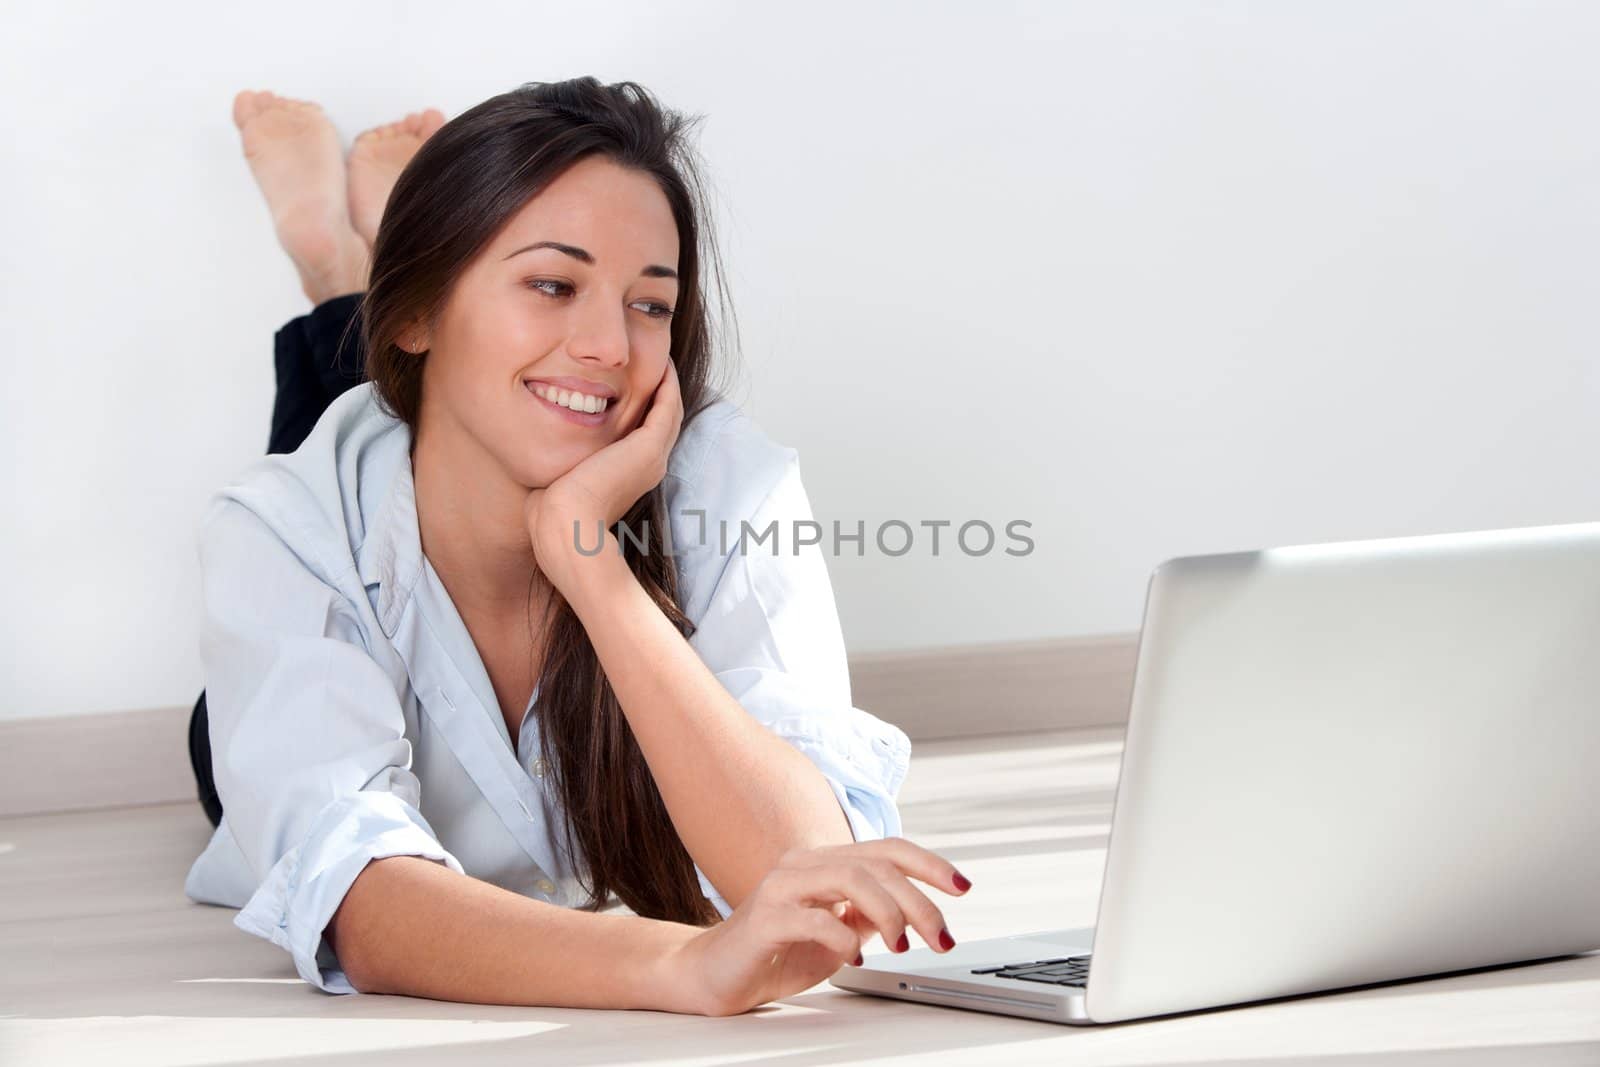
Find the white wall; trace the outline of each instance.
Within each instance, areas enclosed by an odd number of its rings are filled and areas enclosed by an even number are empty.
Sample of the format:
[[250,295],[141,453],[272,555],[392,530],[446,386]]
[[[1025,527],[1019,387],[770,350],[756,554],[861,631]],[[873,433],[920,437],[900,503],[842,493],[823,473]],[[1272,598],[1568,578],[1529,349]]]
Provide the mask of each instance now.
[[1026,557],[878,553],[830,562],[848,639],[859,650],[1126,630],[1137,626],[1148,568],[1170,555],[1326,540],[1590,520],[1600,508],[1594,475],[1600,174],[1597,158],[1600,8],[1583,4],[1108,2],[1076,5],[860,4],[515,4],[271,5],[249,23],[214,5],[34,5],[8,18],[0,65],[7,115],[1,162],[6,386],[1,397],[7,571],[0,718],[183,704],[199,689],[193,525],[210,490],[263,450],[271,399],[271,331],[305,306],[242,160],[228,108],[237,88],[267,88],[324,102],[348,138],[367,126],[431,104],[451,114],[520,82],[585,74],[642,81],[671,106],[708,114],[702,142],[726,209],[723,230],[748,361],[747,404],[776,439],[799,448],[812,501],[822,520],[1029,519],[1037,549]]

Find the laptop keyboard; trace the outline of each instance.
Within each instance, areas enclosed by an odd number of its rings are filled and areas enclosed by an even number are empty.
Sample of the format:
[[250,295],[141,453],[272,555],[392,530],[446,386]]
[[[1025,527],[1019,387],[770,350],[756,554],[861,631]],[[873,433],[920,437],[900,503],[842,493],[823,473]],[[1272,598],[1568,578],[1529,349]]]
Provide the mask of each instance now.
[[1083,955],[973,969],[972,974],[987,974],[999,978],[1005,978],[1082,988],[1086,986],[1091,956]]

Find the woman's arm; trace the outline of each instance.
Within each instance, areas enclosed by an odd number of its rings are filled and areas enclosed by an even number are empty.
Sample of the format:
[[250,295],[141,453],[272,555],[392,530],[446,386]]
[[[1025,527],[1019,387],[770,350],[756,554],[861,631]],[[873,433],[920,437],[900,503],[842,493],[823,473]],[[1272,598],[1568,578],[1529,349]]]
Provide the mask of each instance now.
[[389,993],[486,1004],[656,1010],[695,1013],[690,984],[666,978],[664,962],[702,930],[694,926],[621,914],[591,913],[525,897],[416,856],[397,856],[371,861],[354,881],[326,931],[352,985],[362,992]]
[[[662,481],[681,423],[682,405],[675,368],[670,360],[641,426],[586,459],[549,486],[530,493],[526,519],[540,567],[581,620],[655,780],[674,826],[703,876],[731,908],[737,908],[786,851],[852,843],[868,819],[849,810],[845,785],[831,781],[819,764],[750,713],[644,592],[621,557],[611,527],[641,495]],[[813,545],[812,554],[778,570],[764,591],[736,588],[750,572],[722,561],[731,576],[727,594],[709,614],[732,614],[732,618],[707,620],[706,630],[740,629],[747,637],[714,641],[716,660],[735,660],[742,677],[769,663],[763,693],[793,688],[792,696],[767,701],[762,692],[751,695],[751,704],[796,702],[789,718],[819,718],[806,726],[807,744],[816,747],[822,734],[844,735],[850,727],[819,724],[830,711],[836,719],[848,706],[847,671],[831,599],[803,599],[786,587],[802,582],[827,582],[826,569]],[[737,497],[778,500],[784,519],[810,515],[789,452],[780,465],[764,462],[742,475]],[[788,657],[801,672],[816,667],[835,680],[833,701],[787,677],[781,668]],[[759,595],[783,616],[789,639],[778,641],[765,617],[758,623],[749,613]],[[598,555],[580,546],[578,531],[605,530]],[[886,766],[885,760],[852,746],[850,753],[864,768]],[[909,743],[902,736],[891,771],[909,758]],[[717,440],[714,447],[742,451],[746,442]],[[741,499],[735,518],[748,515]]]
[[526,898],[410,855],[374,860],[359,874],[324,932],[330,944],[337,942],[347,977],[356,990],[491,1004],[653,1010],[724,1017],[808,989],[840,968],[875,931],[890,945],[914,925],[929,945],[948,953],[954,946],[941,909],[909,880],[912,876],[947,893],[971,888],[947,860],[899,837],[816,849],[789,849],[728,920],[705,929],[626,915],[590,913]]
[[606,530],[603,551],[589,559],[574,553],[556,581],[586,630],[649,767],[673,823],[691,856],[731,907],[738,906],[786,851],[853,842],[851,825],[823,774],[805,755],[757,721],[721,683],[641,587],[618,553],[616,537]]

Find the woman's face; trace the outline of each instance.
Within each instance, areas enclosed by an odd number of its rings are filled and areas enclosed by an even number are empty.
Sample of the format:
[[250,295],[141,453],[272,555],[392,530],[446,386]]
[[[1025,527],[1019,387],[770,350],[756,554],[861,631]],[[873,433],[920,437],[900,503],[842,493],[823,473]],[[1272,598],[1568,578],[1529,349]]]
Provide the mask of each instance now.
[[670,348],[672,311],[678,298],[678,233],[667,199],[651,177],[592,155],[572,166],[524,206],[458,278],[431,333],[419,333],[410,348],[429,350],[423,376],[419,433],[438,438],[465,436],[493,458],[521,487],[542,488],[639,424],[666,367]]

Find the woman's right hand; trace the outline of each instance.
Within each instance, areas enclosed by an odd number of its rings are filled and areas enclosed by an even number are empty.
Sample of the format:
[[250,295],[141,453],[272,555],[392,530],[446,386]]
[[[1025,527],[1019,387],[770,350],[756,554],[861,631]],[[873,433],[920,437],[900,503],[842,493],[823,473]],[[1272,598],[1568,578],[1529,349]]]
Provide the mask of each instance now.
[[842,845],[790,850],[726,919],[682,944],[663,962],[666,979],[699,1015],[720,1016],[739,1014],[751,1008],[808,989],[854,960],[875,931],[892,947],[913,927],[924,942],[942,953],[953,947],[941,909],[908,879],[909,875],[954,896],[962,893],[953,864],[901,836]]

